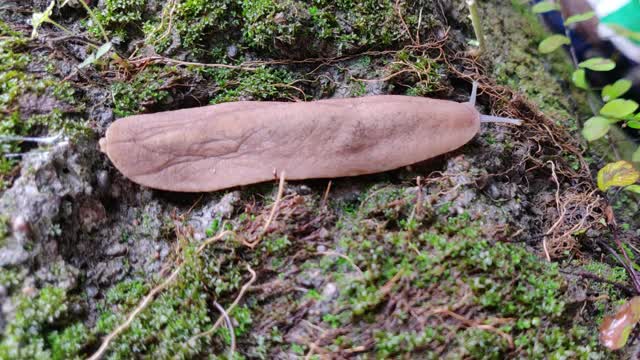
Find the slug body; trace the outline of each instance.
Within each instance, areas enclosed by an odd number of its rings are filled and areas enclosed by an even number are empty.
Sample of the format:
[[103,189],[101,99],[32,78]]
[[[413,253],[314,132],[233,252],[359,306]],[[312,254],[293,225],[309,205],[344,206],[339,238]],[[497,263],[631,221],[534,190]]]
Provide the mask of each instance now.
[[286,103],[282,102],[235,102],[190,109],[126,117],[114,122],[100,141],[102,151],[106,153],[119,171],[132,181],[156,189],[184,192],[206,192],[272,180],[283,170],[288,180],[353,176],[387,171],[435,157],[461,147],[473,138],[480,128],[480,115],[472,104],[407,96],[382,95],[358,98],[322,100],[311,102]]

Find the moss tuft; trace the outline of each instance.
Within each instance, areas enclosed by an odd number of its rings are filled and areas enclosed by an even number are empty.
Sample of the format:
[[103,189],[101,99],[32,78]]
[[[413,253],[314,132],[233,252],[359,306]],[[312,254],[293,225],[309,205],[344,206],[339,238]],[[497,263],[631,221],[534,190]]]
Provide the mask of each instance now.
[[[95,14],[98,20],[107,31],[123,40],[128,38],[128,32],[132,30],[136,31],[140,31],[139,24],[143,18],[143,11],[146,5],[146,0],[105,0],[103,9]],[[100,30],[95,23],[89,30],[97,37],[101,37]]]
[[162,88],[165,83],[165,77],[169,77],[171,70],[160,66],[152,66],[139,73],[128,81],[117,82],[113,84],[111,89],[114,102],[114,112],[116,116],[123,117],[143,112],[149,107],[156,106],[160,103],[169,98],[170,92]]
[[40,359],[51,358],[51,344],[48,340],[48,332],[62,321],[68,312],[68,301],[65,291],[59,288],[51,287],[45,287],[34,296],[21,295],[14,299],[16,304],[15,318],[8,320],[0,346],[0,359]]
[[[82,132],[85,128],[79,123],[71,120],[63,114],[72,110],[78,105],[74,97],[74,91],[69,83],[63,82],[51,75],[31,70],[37,65],[41,65],[51,62],[38,55],[31,55],[27,47],[28,39],[19,33],[13,31],[4,23],[0,21],[0,32],[5,35],[0,40],[0,136],[33,136],[63,130],[70,132]],[[10,153],[20,153],[21,147],[16,143],[3,143],[0,152],[0,190],[4,189],[6,179],[16,164],[15,158],[10,158],[3,155]]]
[[251,72],[239,72],[227,69],[217,70],[209,73],[218,86],[215,96],[210,102],[212,104],[242,100],[281,100],[291,96],[303,97],[305,95],[289,85],[294,81],[295,75],[289,71],[263,67]]

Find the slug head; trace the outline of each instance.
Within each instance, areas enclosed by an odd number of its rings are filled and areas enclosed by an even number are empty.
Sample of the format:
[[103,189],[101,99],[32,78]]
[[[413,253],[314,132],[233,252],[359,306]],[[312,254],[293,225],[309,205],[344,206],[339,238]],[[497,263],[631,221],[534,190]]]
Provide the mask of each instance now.
[[[522,120],[518,119],[503,117],[499,117],[490,115],[486,115],[480,114],[480,123],[506,123],[514,125],[521,125]],[[468,104],[469,103],[473,107],[475,107],[477,92],[478,83],[475,80],[472,84],[472,90]]]

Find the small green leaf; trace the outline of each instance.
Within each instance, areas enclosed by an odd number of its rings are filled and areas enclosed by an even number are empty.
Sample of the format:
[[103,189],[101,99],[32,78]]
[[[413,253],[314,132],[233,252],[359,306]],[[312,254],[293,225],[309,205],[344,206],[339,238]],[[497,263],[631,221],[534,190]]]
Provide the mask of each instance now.
[[631,80],[623,79],[619,79],[613,84],[607,85],[603,88],[601,93],[603,101],[606,102],[613,100],[621,96],[627,92],[631,88],[632,84]]
[[111,50],[112,46],[112,44],[111,42],[107,42],[98,48],[95,54],[96,59],[99,59]]
[[31,23],[33,28],[31,38],[35,38],[38,34],[38,30],[41,25],[46,22],[51,22],[50,17],[52,14],[53,9],[55,5],[55,0],[52,0],[48,7],[41,13],[32,13],[32,19]]
[[614,163],[610,163],[600,169],[597,175],[597,183],[598,187],[601,191],[605,191],[614,186],[623,187],[633,184],[640,178],[640,173],[636,170],[632,164],[623,160]]
[[626,123],[628,127],[635,129],[640,129],[640,121],[636,120],[631,120]]
[[535,13],[543,13],[551,11],[559,10],[559,6],[555,3],[550,1],[541,1],[543,2],[538,3],[532,7],[532,11]]
[[599,57],[595,57],[584,61],[578,64],[579,68],[584,68],[595,71],[609,71],[615,68],[616,64],[612,60]]
[[583,13],[574,15],[573,15],[566,19],[564,23],[566,27],[567,26],[575,23],[589,20],[595,16],[595,12],[591,11]]
[[624,188],[624,190],[633,192],[639,194],[640,194],[640,185],[637,185],[633,184],[635,185],[630,185]]
[[112,43],[111,42],[107,42],[99,47],[96,51],[96,52],[88,56],[79,66],[77,67],[81,69],[95,63],[98,60],[110,51],[112,47]]
[[609,119],[602,117],[597,116],[589,119],[585,122],[584,127],[582,131],[583,136],[589,141],[593,141],[606,135],[610,127],[610,123]]
[[575,86],[582,89],[588,90],[589,88],[586,79],[586,71],[583,69],[578,69],[573,72],[572,76],[572,80]]
[[556,50],[562,46],[570,44],[570,39],[564,35],[560,35],[556,34],[548,37],[543,40],[539,45],[538,49],[541,53],[546,54],[550,53]]
[[638,109],[639,105],[635,101],[631,100],[620,99],[616,99],[609,102],[604,105],[600,110],[600,115],[616,118],[622,118],[630,115],[634,113]]

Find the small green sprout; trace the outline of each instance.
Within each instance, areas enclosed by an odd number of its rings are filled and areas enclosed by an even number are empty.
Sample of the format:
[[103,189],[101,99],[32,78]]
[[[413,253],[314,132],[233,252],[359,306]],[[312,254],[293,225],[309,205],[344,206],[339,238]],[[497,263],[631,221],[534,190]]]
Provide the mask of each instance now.
[[43,23],[49,23],[70,34],[73,34],[68,29],[55,21],[51,19],[52,12],[55,5],[55,0],[52,0],[48,7],[44,11],[40,13],[34,13],[32,16],[32,26],[33,28],[31,38],[33,39],[38,36],[38,30]]

